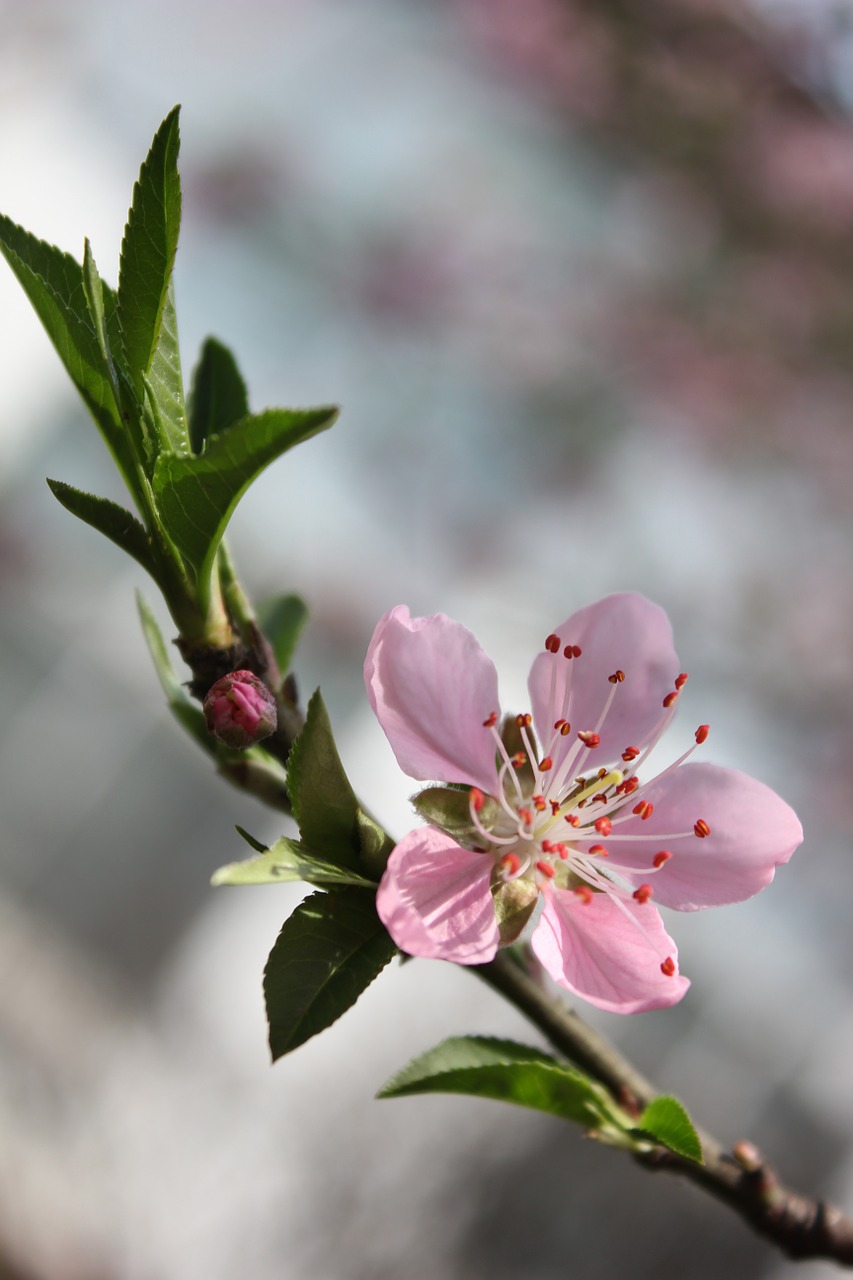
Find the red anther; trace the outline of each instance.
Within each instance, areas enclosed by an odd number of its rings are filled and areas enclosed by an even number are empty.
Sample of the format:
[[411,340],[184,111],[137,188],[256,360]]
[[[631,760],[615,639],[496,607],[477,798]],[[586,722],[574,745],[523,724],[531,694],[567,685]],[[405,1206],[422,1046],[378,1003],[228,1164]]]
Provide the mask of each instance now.
[[498,717],[496,712],[492,712],[488,718],[483,722],[483,727],[491,728],[495,726],[497,722]]
[[606,778],[608,770],[603,766],[599,768],[597,776],[599,780],[602,780],[605,776]]
[[543,839],[541,842],[541,847],[544,853],[549,853],[552,851],[553,847],[551,842],[547,839]]
[[555,873],[554,867],[550,863],[540,860],[535,864],[541,874],[550,879],[554,877]]
[[653,866],[657,869],[661,868],[672,856],[671,852],[667,850],[661,850],[653,857]]
[[582,885],[574,887],[573,891],[576,896],[579,897],[584,905],[591,903],[593,896],[592,891],[585,885]]
[[595,821],[594,826],[599,834],[605,837],[611,834],[612,828],[612,823],[610,818],[606,816],[602,816]]
[[478,787],[472,787],[469,792],[469,803],[475,812],[479,812],[483,808],[485,801],[484,793]]
[[580,820],[577,814],[573,813],[564,815],[564,820],[573,827],[578,827]]
[[638,814],[642,820],[647,820],[651,815],[654,808],[653,804],[647,801],[641,801],[634,807],[633,812],[634,814]]
[[547,806],[546,802],[543,796],[539,795],[534,795],[532,798],[532,802],[537,812],[542,812],[546,810]]
[[569,856],[569,850],[566,845],[561,843],[554,846],[554,850],[562,860],[567,860]]
[[576,645],[572,645],[572,653],[574,658],[578,658],[582,655],[582,651],[581,647],[575,644]]
[[564,722],[560,728],[560,732],[561,736],[567,736],[571,731],[571,724],[568,722]]
[[661,971],[664,975],[669,977],[674,976],[676,969],[675,960],[670,956],[663,961],[660,966]]
[[635,746],[629,746],[623,751],[621,759],[626,762],[631,762],[637,758],[640,754],[639,748]]
[[625,680],[625,672],[618,668],[614,673],[608,676],[609,682],[613,684],[620,683]]
[[541,772],[549,772],[553,767],[553,759],[549,756],[545,756],[539,763],[538,767]]
[[710,825],[703,819],[699,819],[694,825],[694,833],[697,837],[702,838],[709,836],[711,833]]
[[549,801],[553,817],[558,815],[560,808],[560,802],[553,799]]
[[557,653],[559,650],[561,642],[559,637],[555,634],[551,632],[546,639],[545,644],[546,651],[553,653]]
[[524,824],[531,825],[534,821],[533,815],[529,809],[525,808],[519,808],[518,814]]
[[500,865],[510,876],[514,876],[519,871],[521,863],[516,853],[508,852],[500,860]]
[[554,730],[561,730],[563,725],[567,723],[564,718],[560,718],[556,721],[555,721],[553,726]]
[[679,696],[678,690],[673,690],[665,696],[662,703],[663,707],[668,709],[670,707],[676,702]]
[[653,890],[651,885],[644,883],[639,886],[634,892],[632,896],[638,903],[643,904],[647,903],[651,898],[653,894]]
[[595,856],[606,857],[608,856],[608,852],[605,846],[601,844],[595,844],[589,848],[588,853]]
[[519,728],[531,726],[532,721],[532,717],[530,713],[526,713],[524,714],[520,714],[516,716],[516,723]]
[[587,748],[592,749],[597,748],[600,744],[600,736],[592,731],[579,731],[577,735],[579,739]]
[[680,691],[688,681],[688,674],[685,672],[681,672],[677,677],[675,681],[675,689]]
[[639,779],[637,775],[633,775],[623,781],[614,788],[616,794],[622,794],[626,796],[630,794],[638,788],[639,784]]
[[512,763],[515,768],[518,769],[522,768],[527,762],[527,757],[525,753],[519,750],[512,758]]
[[698,745],[704,743],[707,739],[709,733],[710,727],[707,723],[699,726],[695,732],[695,739]]
[[591,803],[608,803],[608,798],[605,792],[601,792],[603,793],[598,793],[593,796]]

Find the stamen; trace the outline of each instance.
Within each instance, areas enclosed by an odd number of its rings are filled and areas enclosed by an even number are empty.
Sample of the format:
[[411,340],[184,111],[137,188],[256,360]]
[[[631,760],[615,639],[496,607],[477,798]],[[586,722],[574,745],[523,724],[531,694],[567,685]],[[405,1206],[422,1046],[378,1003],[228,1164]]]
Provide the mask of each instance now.
[[589,905],[593,899],[592,891],[585,885],[581,885],[573,887],[573,891],[576,896],[580,898],[584,905]]
[[699,726],[695,732],[695,739],[697,744],[702,744],[707,740],[710,727],[707,723]]
[[653,812],[654,807],[653,804],[647,801],[640,801],[633,809],[633,813],[640,816],[642,820],[647,820]]
[[651,885],[643,883],[633,892],[632,896],[639,904],[645,904],[652,898],[653,890]]
[[484,727],[489,728],[493,728],[497,723],[498,718],[497,713],[493,711],[486,720],[482,722]]
[[606,837],[612,832],[612,823],[609,817],[603,816],[594,823],[595,830],[602,836]]
[[661,972],[666,976],[670,977],[675,975],[676,967],[674,959],[670,956],[665,959],[660,965]]
[[539,762],[538,767],[541,772],[549,772],[553,767],[553,760],[551,756],[546,756]]
[[516,876],[521,866],[520,860],[516,854],[512,852],[508,852],[499,860],[499,864],[510,878]]
[[661,850],[653,857],[653,865],[655,869],[660,869],[672,856],[671,852],[667,850]]
[[703,819],[699,819],[695,824],[693,829],[696,836],[700,838],[705,838],[711,834],[711,829],[707,822]]
[[591,846],[588,850],[588,855],[596,855],[602,857],[608,857],[608,851],[604,845],[600,844],[596,844]]
[[564,815],[564,820],[573,827],[578,827],[580,824],[580,820],[578,815],[574,813],[569,813]]
[[662,704],[664,708],[670,708],[677,700],[679,696],[679,690],[673,690],[664,697]]
[[675,686],[676,690],[680,691],[688,681],[688,674],[685,672],[681,672],[677,677],[675,681]]
[[563,654],[565,658],[570,659],[580,657],[582,653],[582,649],[577,645],[571,645],[571,644],[564,647]]
[[484,793],[478,788],[472,787],[469,792],[469,802],[472,808],[476,812],[480,812],[484,806],[485,800]]
[[625,672],[618,668],[614,673],[608,676],[609,683],[614,684],[624,682],[625,678]]
[[554,867],[549,863],[543,860],[538,860],[535,865],[542,875],[549,879],[553,879],[555,872]]
[[626,763],[634,761],[640,755],[640,749],[635,746],[628,746],[622,754],[622,758]]
[[556,634],[552,633],[548,635],[545,641],[545,650],[553,654],[558,653],[561,644],[560,639]]
[[532,802],[537,812],[544,812],[547,808],[545,800],[542,795],[534,795],[532,798]]
[[579,731],[577,735],[578,739],[589,749],[597,748],[600,744],[600,735],[590,731]]
[[530,713],[516,715],[516,724],[519,728],[528,727],[532,724],[532,717]]

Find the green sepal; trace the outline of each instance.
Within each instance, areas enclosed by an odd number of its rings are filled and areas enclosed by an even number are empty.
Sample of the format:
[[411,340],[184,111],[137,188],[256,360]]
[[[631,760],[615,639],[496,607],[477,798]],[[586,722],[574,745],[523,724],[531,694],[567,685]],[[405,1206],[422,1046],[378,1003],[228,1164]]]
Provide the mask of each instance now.
[[387,1098],[426,1093],[453,1093],[486,1098],[532,1108],[580,1124],[593,1131],[614,1126],[625,1128],[633,1122],[615,1104],[605,1089],[579,1071],[534,1048],[503,1039],[476,1037],[458,1037],[449,1039],[416,1059],[384,1085],[377,1096]]
[[118,294],[118,313],[126,365],[138,402],[143,403],[147,378],[158,410],[155,417],[161,432],[157,444],[146,460],[150,467],[162,449],[183,455],[189,448],[172,285],[172,275],[181,221],[181,192],[177,164],[179,149],[179,107],[174,107],[158,129],[135,186],[121,248]]
[[318,887],[351,885],[366,888],[375,888],[375,884],[362,875],[335,865],[315,855],[300,843],[283,837],[277,840],[271,847],[258,851],[257,856],[223,866],[214,873],[210,883],[215,886],[259,884],[304,881]]
[[308,703],[305,724],[294,744],[288,762],[288,781],[294,816],[299,827],[301,838],[309,848],[318,850],[329,861],[352,870],[360,871],[359,840],[357,826],[359,805],[345,772],[336,748],[327,711],[318,688]]
[[[455,787],[431,786],[412,797],[412,804],[420,816],[428,823],[441,829],[463,846],[469,848],[478,843],[482,848],[482,839],[471,819],[470,802],[470,788],[459,789]],[[482,808],[479,812],[480,821],[487,830],[493,827],[499,814],[499,807],[492,797],[484,795]]]
[[233,355],[229,349],[212,337],[208,337],[203,344],[199,361],[193,373],[189,402],[189,435],[192,452],[198,455],[209,437],[221,434],[249,414],[247,390]]
[[290,670],[293,656],[300,635],[308,617],[308,610],[301,598],[293,593],[275,597],[261,604],[258,609],[259,623],[264,634],[270,642],[280,671],[285,674]]
[[63,482],[48,478],[47,483],[51,491],[65,509],[104,535],[137,561],[149,574],[155,574],[149,538],[142,524],[126,509],[111,500],[81,491]]
[[352,887],[309,895],[284,924],[270,955],[263,975],[271,1053],[274,1062],[335,1022],[355,1001],[391,959],[397,949],[376,915],[373,894]]
[[673,1096],[661,1095],[653,1100],[645,1109],[636,1123],[635,1135],[640,1141],[648,1134],[656,1143],[685,1158],[703,1164],[703,1155],[700,1139],[689,1115],[681,1102]]
[[200,585],[208,582],[215,554],[227,524],[242,494],[268,464],[295,445],[328,428],[337,416],[337,409],[325,407],[311,410],[270,410],[244,418],[220,435],[208,438],[202,455],[192,456],[165,452],[158,457],[154,471],[153,484],[160,516],[169,536],[195,570]]
[[371,878],[378,882],[384,871],[389,857],[395,846],[395,841],[370,814],[359,807],[356,814],[356,831],[361,865]]

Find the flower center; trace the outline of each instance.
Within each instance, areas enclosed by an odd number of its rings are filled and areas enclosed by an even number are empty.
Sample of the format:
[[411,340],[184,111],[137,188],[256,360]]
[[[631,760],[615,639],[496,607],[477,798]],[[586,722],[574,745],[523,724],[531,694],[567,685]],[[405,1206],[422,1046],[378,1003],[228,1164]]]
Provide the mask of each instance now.
[[[712,831],[707,821],[698,815],[691,830],[645,835],[637,829],[637,820],[646,821],[654,811],[654,804],[643,796],[650,783],[642,784],[637,773],[671,722],[688,674],[681,672],[662,702],[662,713],[642,742],[624,745],[618,766],[597,761],[603,729],[629,675],[620,668],[609,675],[601,694],[601,709],[595,724],[572,726],[568,719],[572,682],[583,659],[582,649],[552,634],[545,640],[545,651],[553,658],[546,723],[552,726],[547,741],[538,749],[530,713],[518,715],[499,731],[495,712],[484,723],[484,729],[493,736],[499,761],[498,788],[488,826],[483,822],[485,795],[476,787],[468,794],[472,825],[495,860],[495,885],[526,879],[547,892],[550,886],[572,890],[587,902],[595,892],[605,892],[619,901],[630,897],[642,905],[654,896],[651,883],[634,884],[638,874],[651,876],[663,869],[672,856],[664,844],[688,836],[705,839]],[[619,873],[618,847],[620,841],[649,842],[649,866],[630,868],[630,879]],[[683,763],[708,736],[708,724],[696,729],[695,743],[663,772],[668,773]],[[570,664],[565,680],[560,680],[562,662]],[[631,830],[623,833],[619,828],[630,821]]]

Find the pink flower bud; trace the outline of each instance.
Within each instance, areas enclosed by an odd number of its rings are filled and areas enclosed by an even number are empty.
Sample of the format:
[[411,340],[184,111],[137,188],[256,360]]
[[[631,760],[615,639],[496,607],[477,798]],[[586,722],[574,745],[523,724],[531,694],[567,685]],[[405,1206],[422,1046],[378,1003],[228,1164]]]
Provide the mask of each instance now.
[[237,670],[216,681],[205,696],[203,707],[208,730],[223,744],[233,749],[244,749],[261,741],[275,731],[277,724],[276,704],[273,695],[260,678],[248,670]]

